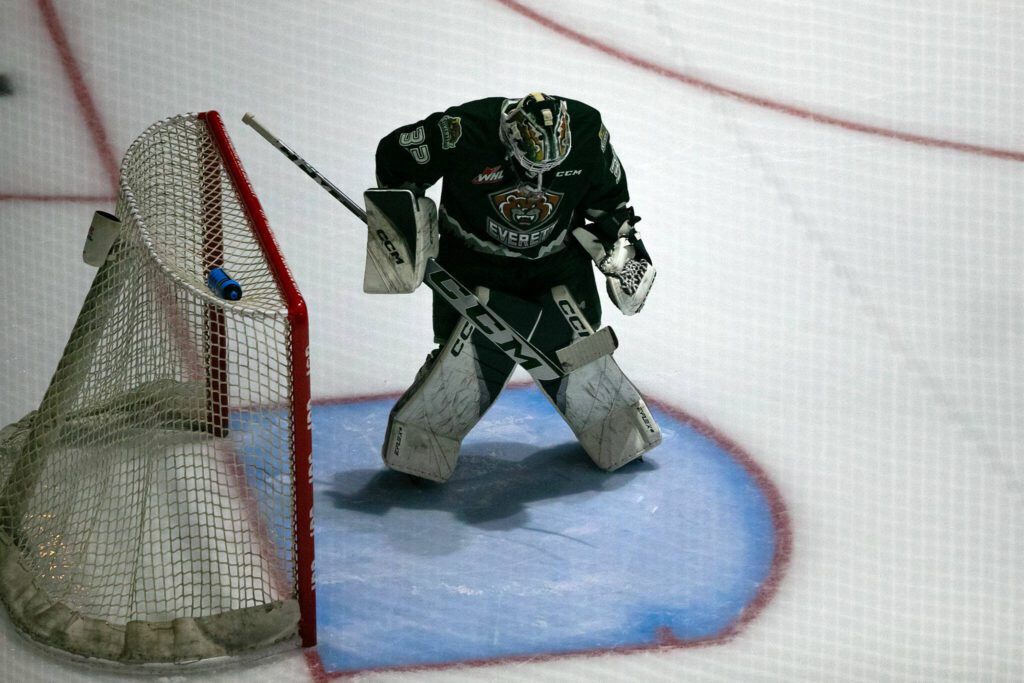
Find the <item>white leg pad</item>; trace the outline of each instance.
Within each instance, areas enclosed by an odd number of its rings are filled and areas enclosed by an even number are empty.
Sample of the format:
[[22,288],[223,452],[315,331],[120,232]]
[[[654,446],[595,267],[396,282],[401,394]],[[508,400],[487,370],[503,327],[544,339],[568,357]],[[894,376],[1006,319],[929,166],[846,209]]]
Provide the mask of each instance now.
[[[550,398],[595,464],[603,470],[612,471],[637,458],[660,443],[662,439],[661,431],[639,393],[610,355],[601,355],[576,367],[559,384],[556,396]],[[573,332],[575,340],[597,336],[586,320],[576,301],[565,286],[552,288],[552,296],[557,308]]]
[[456,465],[462,440],[437,434],[414,423],[407,423],[397,419],[392,421],[388,431],[388,442],[385,446],[384,461],[390,469],[438,482],[448,481]]
[[642,398],[611,357],[605,357],[586,365],[568,375],[560,387],[556,406],[588,454],[598,467],[607,471],[618,469],[661,443],[661,431]]
[[[515,366],[509,361],[507,371],[489,366],[483,369],[478,359],[478,348],[470,341],[475,328],[464,320],[431,363],[422,370],[413,384],[392,410],[382,453],[385,464],[392,469],[442,483],[451,477],[456,465],[462,440],[477,423],[493,402]],[[490,390],[484,377],[491,379]]]

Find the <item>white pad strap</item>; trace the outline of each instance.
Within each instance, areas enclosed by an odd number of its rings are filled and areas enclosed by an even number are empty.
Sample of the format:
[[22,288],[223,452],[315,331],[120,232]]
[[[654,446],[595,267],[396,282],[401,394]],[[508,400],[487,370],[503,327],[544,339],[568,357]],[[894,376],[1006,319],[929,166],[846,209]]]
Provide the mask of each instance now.
[[427,260],[436,256],[438,247],[437,212],[435,203],[428,197],[416,197],[412,191],[407,189],[373,188],[364,193],[368,229],[363,289],[367,293],[408,293],[414,291],[423,281]]

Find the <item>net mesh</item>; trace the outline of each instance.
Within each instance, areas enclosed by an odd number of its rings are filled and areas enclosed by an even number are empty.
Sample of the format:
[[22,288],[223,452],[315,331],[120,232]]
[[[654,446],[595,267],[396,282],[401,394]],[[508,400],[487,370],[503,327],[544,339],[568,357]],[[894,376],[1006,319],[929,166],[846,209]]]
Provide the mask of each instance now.
[[[135,141],[124,158],[117,212],[123,224],[106,262],[98,271],[53,379],[38,410],[5,430],[0,445],[0,509],[8,607],[32,636],[80,654],[132,660],[186,659],[221,654],[290,636],[296,627],[292,463],[291,326],[285,301],[240,197],[221,160],[221,154],[202,117],[184,115],[157,122]],[[223,301],[204,286],[206,273],[219,266],[244,287],[240,301]]]
[[[0,249],[0,426],[38,407],[92,275],[80,264],[80,234],[93,208],[111,209],[105,166],[38,7],[55,6],[117,158],[145,124],[188,103],[214,103],[238,129],[234,137],[310,305],[315,396],[327,400],[400,393],[408,386],[432,345],[429,290],[401,298],[362,295],[363,226],[239,121],[250,110],[353,197],[374,183],[374,146],[386,132],[455,103],[492,95],[515,97],[537,90],[578,98],[600,109],[629,180],[632,203],[659,276],[642,313],[625,320],[606,302],[604,319],[618,334],[617,362],[645,395],[699,418],[748,451],[781,491],[793,536],[792,555],[776,594],[736,638],[716,646],[523,664],[529,671],[495,669],[494,677],[641,680],[1023,680],[1024,676],[1024,197],[1024,3],[754,0],[750,2],[565,0],[342,3],[251,2],[188,3],[6,2],[0,28],[0,61],[13,93],[0,99],[0,199],[4,241]],[[383,429],[367,426],[364,467],[378,468]],[[673,528],[660,527],[659,543],[668,555],[690,551]],[[322,569],[352,570],[339,547]],[[395,562],[411,551],[392,545],[382,549]],[[394,616],[382,600],[380,618]]]

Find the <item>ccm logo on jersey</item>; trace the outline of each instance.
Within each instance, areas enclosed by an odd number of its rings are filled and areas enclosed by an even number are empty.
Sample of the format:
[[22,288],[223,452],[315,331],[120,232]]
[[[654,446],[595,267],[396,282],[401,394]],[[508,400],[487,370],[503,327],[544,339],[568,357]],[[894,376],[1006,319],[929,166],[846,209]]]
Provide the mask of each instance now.
[[578,176],[583,173],[582,169],[569,169],[556,172],[556,177],[565,177]]

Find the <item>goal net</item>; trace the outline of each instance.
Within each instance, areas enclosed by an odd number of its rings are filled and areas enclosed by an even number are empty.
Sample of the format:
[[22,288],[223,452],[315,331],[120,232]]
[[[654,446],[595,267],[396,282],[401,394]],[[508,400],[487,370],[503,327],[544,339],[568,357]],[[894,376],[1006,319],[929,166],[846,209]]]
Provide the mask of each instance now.
[[[35,640],[76,654],[129,662],[181,661],[235,653],[300,636],[307,645],[313,642],[308,346],[305,307],[217,113],[175,116],[154,124],[133,143],[123,159],[117,212],[121,228],[89,291],[55,373],[38,409],[0,433],[0,593],[16,625]],[[205,283],[214,267],[228,273],[243,289],[239,300],[220,299]]]

